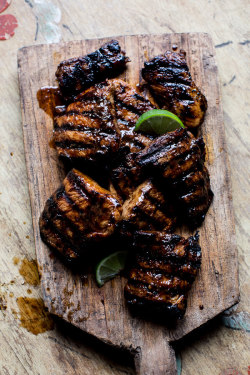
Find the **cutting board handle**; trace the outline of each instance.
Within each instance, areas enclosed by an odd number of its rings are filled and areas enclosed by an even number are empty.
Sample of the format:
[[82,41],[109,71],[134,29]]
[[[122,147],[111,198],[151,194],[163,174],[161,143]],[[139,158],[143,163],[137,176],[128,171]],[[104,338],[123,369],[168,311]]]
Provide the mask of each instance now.
[[142,346],[137,348],[137,353],[135,357],[135,361],[136,375],[177,375],[176,359],[174,350],[167,340],[160,335],[160,337],[148,337],[147,341],[145,340]]

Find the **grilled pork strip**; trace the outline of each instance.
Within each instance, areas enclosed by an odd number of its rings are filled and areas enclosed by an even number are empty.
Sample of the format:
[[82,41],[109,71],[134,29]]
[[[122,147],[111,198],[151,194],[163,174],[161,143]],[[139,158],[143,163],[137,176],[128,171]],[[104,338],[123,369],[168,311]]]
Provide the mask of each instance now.
[[179,205],[180,213],[191,226],[196,226],[201,224],[210,205],[212,200],[213,194],[210,187],[210,181],[208,172],[204,164],[204,144],[202,139],[197,139],[189,132],[185,129],[181,129],[166,134],[156,139],[146,148],[137,154],[135,163],[140,166],[144,172],[146,171],[157,179],[161,179],[171,190]]
[[152,181],[148,180],[141,184],[134,190],[129,199],[124,202],[122,209],[122,226],[125,231],[146,230],[157,230],[172,231],[176,223],[176,219],[173,205],[170,198],[166,192],[165,193],[161,192],[157,186]]
[[111,172],[111,180],[114,188],[117,194],[124,200],[128,199],[136,188],[141,183],[145,180],[142,172],[142,168],[138,166],[136,161],[137,153],[132,153],[127,155],[123,153],[116,159],[116,165]]
[[117,125],[113,97],[113,88],[107,80],[90,88],[81,93],[76,99],[76,101],[70,104],[54,118],[54,129],[53,138],[56,149],[60,157],[66,158],[72,160],[80,160],[95,161],[108,158],[118,150],[120,143],[120,132]]
[[130,152],[137,152],[143,149],[148,146],[153,138],[152,136],[143,134],[135,131],[134,130],[135,125],[140,116],[144,113],[148,111],[156,108],[149,100],[145,98],[141,95],[130,85],[124,81],[120,79],[114,79],[112,81],[114,89],[114,99],[116,114],[117,122],[121,135],[121,143],[120,147],[125,148]]
[[119,74],[126,67],[126,63],[130,61],[128,57],[125,56],[125,52],[121,50],[120,44],[116,40],[112,40],[102,46],[94,52],[83,57],[74,58],[63,61],[57,66],[56,76],[59,83],[60,89],[66,101],[72,101],[81,92],[87,88],[112,76]]
[[120,204],[114,195],[101,187],[93,180],[75,169],[73,169],[68,174],[64,180],[62,185],[47,201],[39,222],[41,235],[44,242],[61,253],[67,260],[73,260],[83,255],[88,256],[88,252],[94,244],[111,236],[115,230],[116,224],[120,221],[121,208]]
[[183,122],[187,127],[194,128],[200,126],[203,122],[207,106],[207,102],[205,97],[198,88],[193,81],[186,62],[186,54],[183,50],[179,53],[167,51],[164,55],[160,55],[154,58],[150,61],[144,63],[144,67],[142,70],[142,77],[148,82],[150,89],[158,102],[164,108],[176,114]]
[[144,313],[153,313],[157,312],[169,315],[176,318],[180,318],[185,314],[187,297],[187,293],[191,286],[196,276],[201,264],[201,249],[198,243],[198,235],[193,236],[186,239],[180,236],[161,232],[156,232],[140,231],[135,234],[134,247],[137,253],[134,263],[129,273],[128,283],[125,287],[125,297],[129,305],[140,310]]

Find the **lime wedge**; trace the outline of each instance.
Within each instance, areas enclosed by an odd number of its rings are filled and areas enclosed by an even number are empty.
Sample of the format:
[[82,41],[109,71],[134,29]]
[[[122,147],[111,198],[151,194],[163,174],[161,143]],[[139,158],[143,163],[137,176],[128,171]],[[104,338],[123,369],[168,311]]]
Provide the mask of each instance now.
[[135,131],[138,131],[150,134],[161,135],[165,134],[165,133],[173,131],[179,128],[183,128],[185,127],[180,119],[174,114],[166,110],[162,110],[154,109],[155,110],[150,110],[142,114],[138,120],[135,126]]
[[99,286],[103,286],[105,282],[113,278],[118,274],[125,268],[126,261],[128,253],[127,251],[118,251],[116,252],[111,254],[105,258],[100,261],[96,268],[96,280]]

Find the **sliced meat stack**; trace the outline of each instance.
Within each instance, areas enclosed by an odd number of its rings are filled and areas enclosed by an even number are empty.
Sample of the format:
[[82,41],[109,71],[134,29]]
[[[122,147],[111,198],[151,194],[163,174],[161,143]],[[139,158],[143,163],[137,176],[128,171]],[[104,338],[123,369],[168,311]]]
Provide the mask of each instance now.
[[181,129],[166,134],[156,139],[144,150],[137,154],[136,162],[142,169],[162,183],[162,189],[164,185],[172,190],[173,197],[177,200],[179,207],[179,214],[189,225],[194,226],[200,225],[203,220],[212,200],[213,194],[210,187],[210,183],[208,171],[204,165],[204,144],[201,138],[197,139],[189,132],[185,129]]
[[134,246],[137,253],[134,263],[129,273],[129,279],[125,289],[125,297],[129,305],[141,312],[149,314],[162,313],[165,319],[170,316],[181,318],[185,313],[187,301],[187,294],[201,265],[201,250],[198,241],[198,235],[190,237],[186,239],[180,236],[176,235],[167,234],[163,232],[141,232],[136,232]]
[[87,56],[69,59],[61,62],[57,68],[56,75],[61,91],[66,101],[71,101],[81,92],[87,88],[109,77],[117,75],[126,68],[126,63],[130,61],[128,57],[124,56],[126,52],[122,51],[118,41],[112,40],[104,45],[94,52],[87,55]]
[[94,181],[85,175],[73,168],[68,174],[64,180],[62,185],[47,201],[43,212],[40,218],[40,232],[44,242],[61,253],[67,260],[73,260],[83,256],[86,258],[90,257],[91,248],[97,243],[110,237],[114,232],[117,224],[120,220],[121,208],[120,204],[114,195],[101,187]]
[[150,89],[161,107],[175,113],[183,122],[187,127],[194,128],[199,126],[203,122],[207,106],[207,102],[205,97],[201,92],[193,81],[186,62],[186,54],[183,50],[179,53],[167,51],[164,55],[160,55],[145,63],[142,72],[142,77],[148,82]]

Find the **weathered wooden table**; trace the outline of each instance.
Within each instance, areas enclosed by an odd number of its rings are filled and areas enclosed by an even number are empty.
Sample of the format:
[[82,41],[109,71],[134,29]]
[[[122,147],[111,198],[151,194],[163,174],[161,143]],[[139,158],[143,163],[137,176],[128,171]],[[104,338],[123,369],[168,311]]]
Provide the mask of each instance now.
[[[2,24],[13,21],[13,17],[6,17],[7,14],[15,15],[18,23],[14,36],[7,40],[0,40],[1,93],[0,107],[1,129],[0,152],[1,163],[0,178],[0,226],[1,240],[0,263],[0,375],[28,375],[100,374],[133,374],[132,361],[126,354],[116,353],[78,331],[60,322],[53,322],[46,312],[40,297],[39,281],[35,261],[35,253],[32,230],[26,170],[23,147],[16,59],[17,49],[25,45],[73,40],[77,39],[138,33],[186,32],[201,31],[211,33],[215,44],[222,87],[222,94],[228,150],[232,170],[233,202],[235,211],[237,242],[239,254],[241,292],[241,303],[228,312],[175,346],[181,375],[225,375],[233,374],[250,375],[249,339],[246,332],[250,330],[248,267],[249,255],[248,246],[249,178],[248,165],[249,134],[247,123],[249,116],[249,100],[248,69],[250,37],[248,22],[250,13],[247,0],[237,2],[225,1],[159,1],[139,0],[101,1],[77,0],[73,1],[25,0],[13,0],[10,6],[0,14],[0,37],[6,34]],[[0,11],[6,1],[0,0]]]

